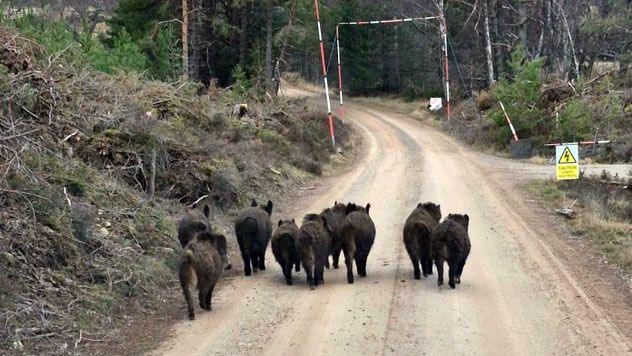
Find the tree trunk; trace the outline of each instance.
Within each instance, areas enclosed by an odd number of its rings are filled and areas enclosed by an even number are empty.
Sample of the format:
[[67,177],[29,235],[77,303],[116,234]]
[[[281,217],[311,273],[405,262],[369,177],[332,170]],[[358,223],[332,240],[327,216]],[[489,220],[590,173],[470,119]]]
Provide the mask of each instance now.
[[[279,56],[276,62],[274,70],[274,76],[276,80],[274,91],[275,95],[279,93],[281,74],[285,69],[286,65],[286,60],[285,58],[288,52],[289,44],[289,36],[286,36],[283,41]],[[296,11],[296,0],[293,0],[290,5],[290,10],[288,18],[287,28],[290,35],[293,28]]]
[[265,80],[266,90],[268,94],[272,95],[274,90],[273,85],[273,74],[272,53],[273,31],[273,0],[267,0],[265,6],[266,16],[266,41],[265,64]]
[[498,0],[493,0],[492,5],[494,15],[492,19],[492,36],[490,36],[492,40],[496,45],[495,55],[496,57],[495,66],[496,72],[496,77],[500,79],[503,72],[504,64],[504,50],[502,46],[501,47],[502,42],[501,31],[500,27],[501,7]]
[[182,0],[182,62],[182,81],[189,81],[189,56],[188,52],[189,50],[188,27],[189,16],[188,15],[188,0]]
[[519,0],[518,5],[518,24],[519,28],[518,30],[518,34],[520,41],[524,48],[527,53],[529,53],[528,38],[527,33],[528,35],[528,23],[527,4],[525,0]]
[[[560,11],[562,18],[562,23],[566,36],[567,36],[568,44],[570,48],[570,55],[572,59],[575,78],[579,78],[579,65],[577,56],[575,50],[573,38],[570,29],[565,13],[562,2],[560,0],[557,4]],[[565,58],[568,54],[568,51],[564,52]]]
[[249,14],[249,5],[246,3],[242,5],[241,12],[240,38],[239,59],[239,63],[243,70],[246,66],[247,47],[248,49],[247,38],[247,34]]
[[482,0],[483,12],[484,17],[485,39],[486,52],[487,68],[487,78],[488,86],[491,87],[495,81],[493,59],[493,55],[491,43],[489,22],[488,7],[488,0]]

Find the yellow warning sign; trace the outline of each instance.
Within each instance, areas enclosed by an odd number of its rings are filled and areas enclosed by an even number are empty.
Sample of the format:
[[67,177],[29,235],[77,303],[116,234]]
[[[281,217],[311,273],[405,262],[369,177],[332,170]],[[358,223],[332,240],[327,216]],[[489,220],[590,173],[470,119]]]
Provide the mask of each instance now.
[[568,164],[577,163],[577,161],[571,152],[570,148],[566,146],[558,162],[558,164]]
[[556,146],[556,175],[558,180],[575,179],[579,179],[579,159],[578,144],[563,144],[565,145]]

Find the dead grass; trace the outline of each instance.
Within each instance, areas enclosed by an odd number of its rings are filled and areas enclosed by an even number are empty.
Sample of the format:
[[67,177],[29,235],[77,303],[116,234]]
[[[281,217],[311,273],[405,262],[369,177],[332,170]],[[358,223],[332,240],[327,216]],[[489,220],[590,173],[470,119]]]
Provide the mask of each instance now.
[[574,236],[590,241],[606,258],[608,262],[617,266],[627,275],[632,274],[632,192],[629,188],[630,182],[621,182],[613,185],[614,180],[610,177],[601,177],[599,178],[585,178],[573,181],[548,181],[536,182],[531,185],[532,190],[542,196],[555,207],[570,206],[577,212],[577,218],[572,220],[564,220]]

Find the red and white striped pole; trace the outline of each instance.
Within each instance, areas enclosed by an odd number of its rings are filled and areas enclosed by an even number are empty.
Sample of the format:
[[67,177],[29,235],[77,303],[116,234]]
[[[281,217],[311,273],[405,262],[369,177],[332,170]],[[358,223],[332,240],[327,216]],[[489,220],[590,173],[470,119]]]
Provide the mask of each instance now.
[[440,29],[442,40],[443,41],[442,46],[444,61],[445,92],[446,104],[446,117],[449,121],[451,113],[450,115],[451,108],[450,105],[450,96],[449,73],[448,55],[447,32],[447,25],[445,19],[444,9],[444,5],[443,0],[439,0],[439,13]]
[[338,76],[339,98],[339,118],[342,120],[344,117],[344,111],[343,92],[343,88],[342,67],[340,49],[339,24],[336,27],[336,46],[337,56]]
[[325,90],[325,94],[326,98],[328,114],[328,121],[331,140],[334,150],[336,146],[335,143],[335,139],[333,123],[333,118],[329,93],[328,78],[327,69],[325,61],[325,53],[323,41],[322,31],[319,10],[319,4],[318,0],[314,0],[315,10],[315,14],[317,22],[318,31],[319,37],[319,44],[321,56],[322,67]]
[[500,100],[499,103],[506,119],[509,125],[512,132],[512,134],[515,140],[518,141],[519,139],[517,135],[516,131],[508,115],[502,102]]

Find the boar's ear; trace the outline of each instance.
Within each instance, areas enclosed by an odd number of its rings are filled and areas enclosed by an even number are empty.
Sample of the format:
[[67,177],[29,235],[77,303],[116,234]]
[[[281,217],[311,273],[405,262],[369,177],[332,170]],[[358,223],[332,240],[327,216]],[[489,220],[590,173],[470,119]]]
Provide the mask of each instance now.
[[422,208],[423,206],[423,204],[422,203],[418,203],[417,208]]
[[204,215],[207,217],[205,218],[209,218],[210,214],[210,209],[208,205],[209,204],[205,204],[203,209]]
[[267,215],[271,215],[273,207],[273,205],[272,201],[269,200],[265,209],[265,211],[269,214]]
[[278,226],[281,226],[283,221],[281,220],[278,221]]
[[370,207],[371,207],[370,203],[367,204],[365,209],[367,214],[369,214]]
[[251,207],[255,207],[258,206],[258,205],[255,198],[253,198],[251,202]]

